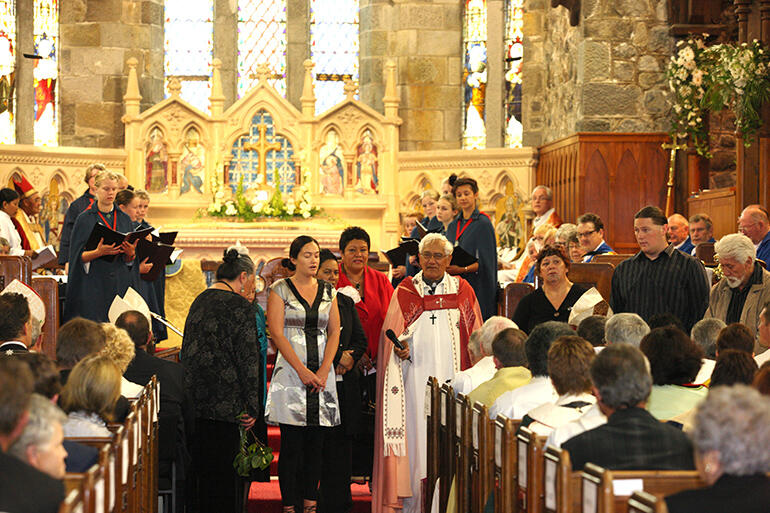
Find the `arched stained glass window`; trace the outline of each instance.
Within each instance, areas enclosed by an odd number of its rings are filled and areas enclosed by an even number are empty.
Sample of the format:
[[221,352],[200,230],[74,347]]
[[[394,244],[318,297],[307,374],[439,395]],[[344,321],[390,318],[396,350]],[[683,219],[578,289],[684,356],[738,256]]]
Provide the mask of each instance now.
[[15,0],[0,0],[0,144],[15,144],[15,129],[14,114],[16,110],[15,103],[15,84],[16,32]]
[[343,88],[346,79],[358,80],[359,66],[359,0],[310,0],[311,16],[310,33],[311,59],[314,63],[316,107],[316,112],[321,113],[345,99]]
[[522,138],[523,134],[521,93],[522,89],[523,37],[523,22],[524,0],[506,0],[505,35],[505,98],[504,102],[505,108],[505,146],[513,148],[522,147]]
[[165,6],[164,47],[165,51],[164,62],[166,98],[170,96],[168,78],[174,76],[180,79],[181,87],[181,97],[205,113],[209,111],[209,100],[211,93],[211,85],[213,46],[213,0],[196,1],[184,0],[165,0]]
[[285,96],[286,92],[286,54],[287,42],[286,31],[287,17],[285,0],[239,0],[238,17],[238,98],[242,96],[257,83],[257,68],[265,63],[273,74],[269,82],[279,93]]
[[486,0],[465,0],[465,7],[463,33],[464,55],[463,82],[464,88],[464,106],[463,149],[482,149],[486,147],[486,135],[485,108],[487,77],[487,5]]
[[59,23],[59,0],[34,0],[34,17],[33,40],[34,52],[39,58],[35,60],[33,72],[33,84],[35,93],[34,112],[35,117],[34,126],[34,145],[54,146],[58,144],[58,89],[57,85],[58,71]]

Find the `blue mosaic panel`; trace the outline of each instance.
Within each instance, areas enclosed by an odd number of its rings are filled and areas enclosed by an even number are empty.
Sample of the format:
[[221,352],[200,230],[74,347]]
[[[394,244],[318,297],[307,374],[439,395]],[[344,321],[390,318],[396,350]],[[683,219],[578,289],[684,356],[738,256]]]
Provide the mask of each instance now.
[[[241,176],[243,176],[244,191],[261,184],[263,170],[259,169],[261,140],[260,126],[265,126],[265,146],[268,147],[265,157],[265,165],[267,173],[267,184],[274,188],[277,179],[282,193],[288,194],[292,192],[296,181],[296,172],[293,156],[294,151],[288,139],[275,133],[275,129],[271,115],[266,110],[260,110],[252,119],[249,134],[239,137],[235,142],[231,150],[232,159],[228,171],[228,178],[231,189],[235,192]],[[268,149],[273,145],[275,149]]]

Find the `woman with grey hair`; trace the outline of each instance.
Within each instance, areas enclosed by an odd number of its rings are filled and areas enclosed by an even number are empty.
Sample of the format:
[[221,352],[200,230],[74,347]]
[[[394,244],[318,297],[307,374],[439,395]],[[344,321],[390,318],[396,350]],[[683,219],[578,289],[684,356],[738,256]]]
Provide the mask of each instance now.
[[703,513],[733,511],[744,513],[766,512],[770,503],[770,478],[766,475],[770,470],[770,398],[761,395],[756,391],[744,385],[716,387],[697,408],[695,416],[695,428],[692,434],[695,451],[695,465],[707,487],[681,492],[666,498],[669,513],[683,513],[692,512]]

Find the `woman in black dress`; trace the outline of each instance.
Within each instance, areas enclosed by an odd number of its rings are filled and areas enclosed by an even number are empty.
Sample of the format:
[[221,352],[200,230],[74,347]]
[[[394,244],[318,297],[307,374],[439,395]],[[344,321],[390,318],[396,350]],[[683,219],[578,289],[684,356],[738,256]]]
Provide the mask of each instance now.
[[180,357],[185,369],[185,388],[194,405],[195,429],[193,444],[193,455],[199,511],[241,512],[244,482],[236,473],[232,463],[239,448],[239,423],[248,429],[253,428],[256,418],[263,413],[260,398],[259,356],[254,308],[247,298],[252,297],[255,284],[254,264],[248,256],[231,247],[225,251],[223,261],[217,270],[215,283],[196,298],[191,306],[186,320]]
[[567,277],[570,265],[570,261],[563,249],[552,245],[547,245],[540,251],[535,264],[535,273],[539,278],[542,286],[522,298],[513,316],[513,320],[519,328],[528,333],[538,324],[548,321],[554,321],[567,322],[572,307],[586,290],[583,286],[571,283]]

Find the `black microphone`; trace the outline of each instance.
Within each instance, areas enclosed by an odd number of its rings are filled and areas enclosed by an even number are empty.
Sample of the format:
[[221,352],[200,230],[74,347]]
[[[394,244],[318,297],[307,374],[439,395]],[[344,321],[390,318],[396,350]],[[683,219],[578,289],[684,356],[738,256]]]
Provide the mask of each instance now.
[[[405,348],[402,342],[398,338],[392,329],[388,329],[385,333],[386,337],[400,350],[404,350]],[[407,359],[408,361],[412,362],[410,355]]]

